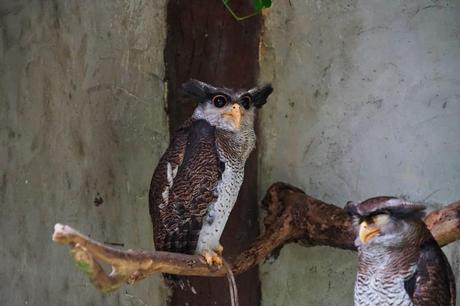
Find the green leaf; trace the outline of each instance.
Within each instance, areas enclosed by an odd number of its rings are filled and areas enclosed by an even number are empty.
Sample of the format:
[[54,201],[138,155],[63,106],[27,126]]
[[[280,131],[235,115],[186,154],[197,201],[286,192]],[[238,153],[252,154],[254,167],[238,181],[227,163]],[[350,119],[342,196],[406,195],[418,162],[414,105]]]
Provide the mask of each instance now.
[[261,0],[262,3],[264,8],[268,8],[271,7],[272,3],[272,0]]
[[272,3],[272,0],[252,0],[252,3],[255,9],[255,11],[248,15],[242,16],[238,16],[229,5],[230,0],[222,0],[223,4],[229,12],[237,21],[241,21],[257,15],[261,12],[262,9],[271,7]]
[[256,10],[259,11],[263,8],[264,8],[264,4],[263,2],[267,0],[253,0],[253,5]]

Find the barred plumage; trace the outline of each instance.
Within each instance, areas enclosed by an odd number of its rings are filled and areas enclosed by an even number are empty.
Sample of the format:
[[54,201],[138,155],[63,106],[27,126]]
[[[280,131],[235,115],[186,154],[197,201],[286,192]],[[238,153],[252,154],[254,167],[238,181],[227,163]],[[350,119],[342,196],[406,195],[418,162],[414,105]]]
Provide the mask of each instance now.
[[374,306],[390,305],[413,306],[455,306],[455,283],[452,271],[446,257],[421,219],[424,206],[411,203],[398,198],[386,197],[379,197],[370,199],[358,204],[348,203],[345,209],[353,216],[356,229],[359,234],[356,243],[358,250],[358,268],[356,277],[354,298],[356,306]]
[[149,207],[154,229],[155,248],[159,250],[189,254],[219,254],[222,250],[219,241],[230,213],[236,201],[244,176],[244,168],[246,160],[255,146],[254,121],[256,108],[262,107],[272,90],[270,85],[245,91],[236,91],[225,88],[217,88],[199,81],[191,80],[183,85],[183,90],[199,103],[190,119],[185,122],[176,132],[168,148],[160,160],[152,179],[149,196]]

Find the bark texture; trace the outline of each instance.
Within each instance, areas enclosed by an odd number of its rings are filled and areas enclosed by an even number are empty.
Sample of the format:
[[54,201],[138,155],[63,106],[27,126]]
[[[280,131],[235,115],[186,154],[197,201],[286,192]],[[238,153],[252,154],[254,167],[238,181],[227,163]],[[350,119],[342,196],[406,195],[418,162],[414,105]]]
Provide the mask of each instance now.
[[[305,194],[302,190],[284,183],[275,183],[268,190],[262,204],[268,213],[264,219],[265,231],[245,250],[238,255],[228,259],[235,274],[240,274],[254,267],[272,253],[277,252],[287,243],[298,242],[307,247],[323,245],[344,249],[355,250],[354,241],[355,237],[351,225],[351,219],[342,208],[321,201]],[[67,225],[56,224],[53,236],[54,241],[61,244],[68,244],[71,249],[71,253],[80,268],[87,273],[90,280],[97,289],[106,292],[115,290],[124,283],[133,283],[142,279],[153,273],[165,273],[196,276],[223,277],[226,271],[224,266],[216,270],[211,269],[205,262],[203,258],[197,255],[187,255],[168,252],[121,250],[110,247],[90,239]],[[460,238],[460,200],[433,212],[427,215],[425,222],[435,238],[442,247]],[[112,266],[112,270],[109,274],[101,268],[101,262]]]

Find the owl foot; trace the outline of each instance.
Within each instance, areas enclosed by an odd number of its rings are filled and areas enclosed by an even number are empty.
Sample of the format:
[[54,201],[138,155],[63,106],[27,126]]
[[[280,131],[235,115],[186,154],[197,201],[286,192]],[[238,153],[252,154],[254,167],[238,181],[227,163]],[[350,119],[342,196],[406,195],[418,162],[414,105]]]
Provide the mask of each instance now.
[[214,248],[214,252],[220,256],[222,256],[223,250],[224,249],[222,245],[220,243]]
[[206,250],[201,253],[201,254],[204,258],[206,262],[212,270],[218,270],[223,264],[223,260],[220,254],[217,253],[219,252],[214,251]]

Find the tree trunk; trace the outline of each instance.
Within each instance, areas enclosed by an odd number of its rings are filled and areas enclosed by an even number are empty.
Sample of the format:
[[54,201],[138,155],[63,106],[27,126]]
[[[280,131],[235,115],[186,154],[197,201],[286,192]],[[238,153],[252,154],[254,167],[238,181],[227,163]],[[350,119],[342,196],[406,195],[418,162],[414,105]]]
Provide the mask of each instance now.
[[[235,88],[249,88],[256,85],[258,66],[258,57],[260,30],[260,16],[255,16],[239,23],[228,12],[221,1],[210,1],[196,0],[192,1],[170,0],[167,7],[167,42],[164,55],[166,66],[166,77],[168,84],[168,111],[171,135],[172,136],[176,128],[191,116],[195,103],[182,97],[178,91],[181,84],[191,78],[198,79],[217,86],[225,86]],[[259,229],[257,199],[257,169],[256,152],[253,152],[246,164],[244,181],[236,204],[232,211],[221,239],[224,250],[224,257],[235,256],[248,246],[257,237]],[[170,305],[230,305],[228,286],[226,279],[191,278],[191,283],[199,294],[194,294],[189,290],[177,290],[171,293]],[[240,306],[248,305],[253,306],[260,304],[260,283],[256,266],[249,271],[238,276],[236,280],[239,291]],[[230,4],[238,13],[252,12],[251,1],[243,0],[232,0]]]

